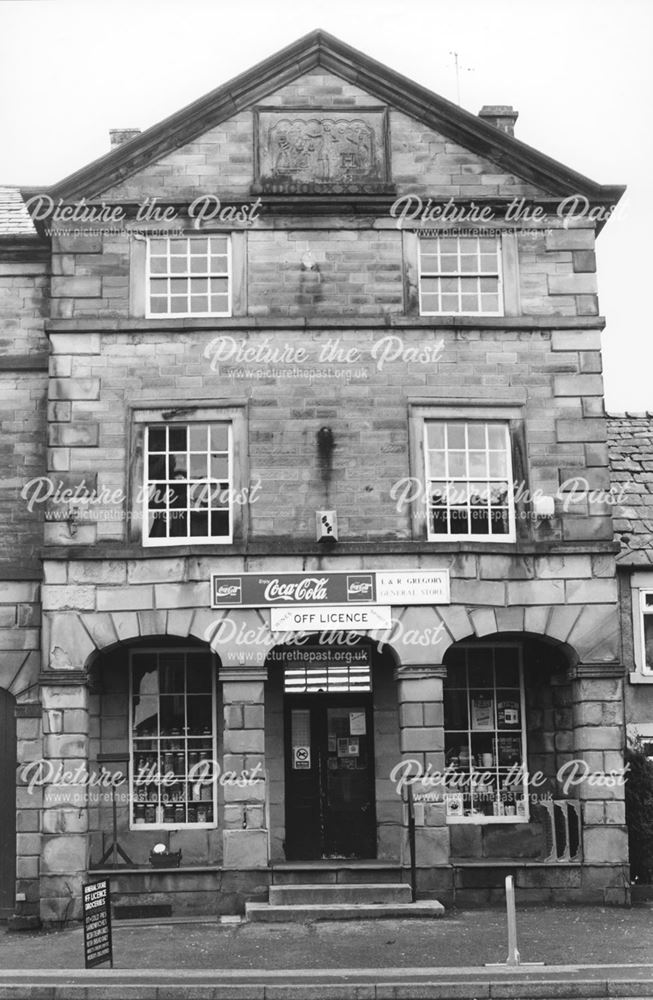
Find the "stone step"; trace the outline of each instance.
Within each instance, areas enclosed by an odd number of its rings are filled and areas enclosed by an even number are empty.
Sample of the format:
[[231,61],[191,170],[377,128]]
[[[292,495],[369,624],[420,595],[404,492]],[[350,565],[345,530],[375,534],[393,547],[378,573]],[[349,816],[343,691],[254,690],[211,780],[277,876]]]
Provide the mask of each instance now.
[[341,884],[320,884],[274,885],[269,889],[269,903],[274,905],[333,904],[372,904],[411,903],[411,889],[409,885],[400,883],[360,884]]
[[275,905],[267,903],[247,903],[245,908],[246,920],[261,922],[291,922],[345,920],[359,920],[385,918],[403,919],[408,918],[434,918],[443,916],[445,912],[444,907],[437,901],[428,900],[414,903],[391,903],[375,904],[371,903],[347,904],[321,904]]
[[272,880],[274,885],[311,884],[325,884],[398,883],[402,881],[402,870],[399,865],[380,862],[356,862],[349,865],[345,862],[340,864],[317,862],[288,862],[273,865]]

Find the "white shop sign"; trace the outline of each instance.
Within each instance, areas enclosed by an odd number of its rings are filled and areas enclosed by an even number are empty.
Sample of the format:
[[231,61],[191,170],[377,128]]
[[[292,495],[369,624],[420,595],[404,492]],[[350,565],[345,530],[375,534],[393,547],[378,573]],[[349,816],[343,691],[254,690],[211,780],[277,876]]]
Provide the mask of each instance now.
[[376,598],[378,602],[392,605],[449,604],[450,598],[449,571],[444,570],[386,571],[376,571]]
[[389,606],[364,606],[337,605],[333,606],[299,606],[283,608],[270,608],[270,631],[320,631],[328,629],[373,630],[388,630],[391,626],[391,610]]

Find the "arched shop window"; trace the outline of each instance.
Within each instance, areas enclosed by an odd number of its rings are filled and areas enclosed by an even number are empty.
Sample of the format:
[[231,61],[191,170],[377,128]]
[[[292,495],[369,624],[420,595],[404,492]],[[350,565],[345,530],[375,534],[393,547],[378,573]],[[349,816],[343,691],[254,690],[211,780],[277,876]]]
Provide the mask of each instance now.
[[446,655],[447,675],[444,687],[445,762],[447,768],[446,813],[448,823],[512,823],[528,821],[528,779],[526,757],[525,718],[522,648],[515,644],[474,645],[455,646]]
[[216,783],[213,779],[213,763],[216,759],[215,680],[211,654],[205,651],[178,649],[173,650],[147,649],[130,652],[130,759],[131,827],[174,827],[207,828],[216,826]]

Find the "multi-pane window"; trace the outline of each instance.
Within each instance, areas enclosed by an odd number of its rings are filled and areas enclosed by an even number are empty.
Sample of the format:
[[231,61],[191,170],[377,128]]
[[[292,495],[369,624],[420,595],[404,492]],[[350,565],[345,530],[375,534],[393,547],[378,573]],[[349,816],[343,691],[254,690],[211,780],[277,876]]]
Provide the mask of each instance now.
[[528,797],[524,708],[523,674],[520,647],[515,645],[461,647],[450,650],[447,656],[447,676],[444,687],[444,714],[446,779],[445,802],[448,822],[522,822],[528,818]]
[[424,425],[424,449],[426,469],[428,539],[485,537],[510,542],[514,537],[514,500],[511,486],[512,478],[509,431],[506,422],[427,420]]
[[339,693],[371,692],[371,666],[368,648],[339,650],[325,649],[318,647],[303,647],[302,649],[285,651],[284,690],[287,694]]
[[164,545],[181,544],[185,541],[223,543],[231,542],[233,535],[233,509],[232,427],[229,421],[210,423],[171,423],[146,426],[144,439],[143,540],[145,545]]
[[161,238],[151,238],[148,242],[147,272],[148,278],[147,301],[147,315],[153,317],[166,315],[183,316],[228,316],[231,312],[231,249],[229,236],[222,235]]
[[204,652],[176,650],[132,652],[130,664],[130,754],[131,826],[181,827],[214,827],[216,819],[216,777],[215,686],[210,654]]
[[653,591],[649,590],[641,590],[640,595],[641,625],[641,629],[643,657],[643,671],[647,673],[653,673]]
[[420,311],[421,315],[466,314],[500,315],[503,311],[500,243],[497,237],[438,237],[419,239],[419,273]]

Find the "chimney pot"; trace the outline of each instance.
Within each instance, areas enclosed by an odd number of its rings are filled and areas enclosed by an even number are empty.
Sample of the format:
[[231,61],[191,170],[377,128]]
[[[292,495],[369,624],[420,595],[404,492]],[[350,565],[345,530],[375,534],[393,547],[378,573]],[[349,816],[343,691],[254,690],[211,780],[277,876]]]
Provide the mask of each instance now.
[[112,129],[109,131],[111,150],[131,140],[141,134],[141,130],[133,128]]
[[519,114],[512,106],[500,105],[485,105],[481,109],[477,115],[483,120],[509,135],[514,137],[514,126]]

